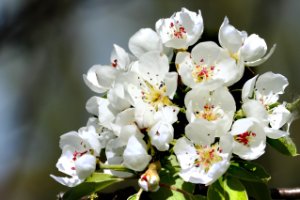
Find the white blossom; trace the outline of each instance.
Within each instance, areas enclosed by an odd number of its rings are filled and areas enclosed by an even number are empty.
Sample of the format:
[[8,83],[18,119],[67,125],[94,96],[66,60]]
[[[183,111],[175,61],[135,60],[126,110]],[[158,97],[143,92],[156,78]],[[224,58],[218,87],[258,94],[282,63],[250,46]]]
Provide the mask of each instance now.
[[252,66],[256,66],[266,61],[272,54],[275,49],[275,44],[272,48],[267,55],[265,55],[267,51],[267,46],[264,39],[260,38],[257,34],[252,34],[248,36],[247,32],[238,30],[233,26],[229,22],[228,18],[225,17],[219,31],[219,41],[222,47],[226,49],[230,55],[238,61],[245,62],[245,65]]
[[255,120],[257,119],[251,118],[244,118],[236,121],[234,123],[232,127],[231,134],[234,138],[233,147],[233,153],[237,155],[241,158],[247,160],[252,160],[256,159],[261,156],[265,152],[266,142],[266,136],[263,128],[260,123]]
[[288,82],[286,78],[280,74],[275,74],[271,72],[267,72],[259,76],[256,76],[246,82],[243,87],[242,92],[242,97],[243,103],[242,108],[247,117],[253,117],[259,119],[261,123],[265,124],[264,129],[268,137],[275,139],[289,135],[288,131],[280,130],[284,125],[290,123],[292,116],[289,110],[285,107],[285,103],[281,104],[278,103],[279,96],[284,93],[284,91],[288,84]]
[[96,165],[96,156],[99,156],[101,148],[101,145],[97,139],[97,135],[93,126],[80,129],[79,132],[72,131],[65,134],[61,136],[60,141],[60,147],[62,150],[62,154],[57,163],[56,166],[60,172],[70,176],[71,177],[59,177],[52,175],[50,176],[57,181],[66,186],[73,187],[81,183],[86,178],[95,171]]
[[214,90],[210,90],[206,87],[199,87],[191,90],[187,93],[184,100],[186,108],[187,108],[186,112],[186,116],[190,124],[194,123],[196,124],[190,126],[195,128],[196,127],[200,128],[204,122],[200,122],[203,120],[213,124],[217,127],[215,132],[216,136],[220,136],[224,134],[229,130],[232,123],[234,114],[236,109],[235,102],[231,94],[226,87],[220,87]]
[[180,12],[174,13],[170,18],[158,20],[155,25],[157,33],[158,33],[163,43],[167,47],[171,47],[177,49],[186,49],[190,46],[194,44],[201,37],[203,30],[203,22],[202,15],[199,9],[198,13],[192,12],[184,8]]
[[198,184],[204,184],[209,185],[211,184],[226,172],[230,164],[231,152],[232,146],[232,138],[228,135],[220,138],[219,142],[215,143],[199,144],[195,143],[184,137],[178,139],[174,147],[174,151],[179,162],[181,169],[179,174],[181,178],[185,181]]
[[215,43],[210,41],[208,42],[203,42],[199,43],[192,49],[191,53],[187,52],[181,52],[177,53],[175,62],[178,68],[178,72],[184,84],[192,88],[202,85],[208,87],[211,85],[215,85],[214,87],[225,85],[225,86],[229,86],[238,80],[237,78],[238,72],[235,60],[227,54],[227,52]]

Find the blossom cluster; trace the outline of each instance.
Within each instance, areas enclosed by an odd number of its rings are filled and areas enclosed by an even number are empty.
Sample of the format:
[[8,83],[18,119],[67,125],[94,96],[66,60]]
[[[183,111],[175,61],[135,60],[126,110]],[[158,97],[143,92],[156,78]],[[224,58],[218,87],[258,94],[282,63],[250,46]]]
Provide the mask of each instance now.
[[[204,27],[201,12],[192,12],[182,7],[182,10],[173,14],[170,18],[160,19],[155,23],[155,29],[143,28],[136,32],[128,41],[129,52],[117,45],[113,45],[109,64],[92,66],[83,77],[85,84],[98,95],[89,98],[86,104],[86,110],[92,115],[85,126],[76,131],[67,132],[59,138],[62,154],[57,163],[57,168],[69,177],[50,176],[65,186],[73,187],[81,183],[94,172],[101,169],[101,165],[119,165],[130,170],[125,172],[112,169],[103,169],[104,173],[124,178],[139,175],[139,186],[146,191],[155,191],[159,189],[159,167],[157,163],[162,155],[174,154],[180,166],[179,176],[186,182],[209,185],[213,183],[226,172],[233,156],[245,160],[255,160],[265,153],[267,138],[277,139],[289,135],[288,129],[293,117],[285,102],[279,102],[279,97],[288,85],[288,80],[282,75],[269,72],[255,76],[245,82],[241,90],[241,107],[236,101],[229,89],[243,77],[245,68],[260,65],[268,59],[275,49],[275,44],[267,54],[266,41],[256,34],[249,34],[234,27],[226,16],[220,27],[218,35],[218,42],[200,40]],[[179,115],[185,116],[179,121]],[[174,129],[175,125],[183,129]]]

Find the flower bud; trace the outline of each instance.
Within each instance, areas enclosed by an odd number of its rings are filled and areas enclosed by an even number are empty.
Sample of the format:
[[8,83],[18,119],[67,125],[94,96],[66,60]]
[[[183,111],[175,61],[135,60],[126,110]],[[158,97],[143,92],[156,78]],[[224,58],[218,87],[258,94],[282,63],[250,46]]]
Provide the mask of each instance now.
[[140,187],[145,191],[156,192],[159,188],[160,176],[159,178],[158,171],[160,170],[161,166],[159,160],[158,162],[152,163],[149,165],[148,169],[145,173],[141,175],[140,179],[138,181]]

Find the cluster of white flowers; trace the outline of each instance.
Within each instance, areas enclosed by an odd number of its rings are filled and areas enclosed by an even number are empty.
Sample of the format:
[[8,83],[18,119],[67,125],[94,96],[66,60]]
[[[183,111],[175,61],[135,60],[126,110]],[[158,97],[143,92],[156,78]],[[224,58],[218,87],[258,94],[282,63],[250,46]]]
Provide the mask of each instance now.
[[[154,31],[150,28],[142,28],[131,37],[128,45],[130,52],[126,52],[122,47],[114,44],[109,64],[105,65],[93,65],[83,77],[84,81],[90,89],[98,94],[87,101],[86,108],[89,113],[93,115],[88,121],[86,126],[82,128],[77,132],[73,131],[61,136],[60,143],[62,154],[57,163],[57,169],[70,177],[59,177],[50,175],[61,184],[72,187],[82,182],[97,169],[97,165],[103,163],[107,165],[121,165],[141,175],[139,182],[141,187],[147,191],[157,191],[159,178],[152,166],[149,173],[150,165],[155,163],[161,152],[175,153],[181,169],[179,175],[184,181],[209,185],[225,173],[229,166],[231,158],[235,155],[245,160],[253,160],[261,156],[265,151],[267,137],[275,139],[288,135],[288,127],[292,119],[292,114],[286,107],[286,103],[278,103],[279,95],[283,93],[288,83],[287,79],[282,75],[269,72],[254,77],[246,82],[243,87],[241,96],[242,104],[241,108],[236,109],[236,102],[228,88],[243,78],[245,66],[256,66],[267,60],[273,52],[275,46],[267,53],[266,41],[255,34],[248,35],[245,31],[240,31],[230,24],[226,16],[220,28],[218,37],[220,45],[212,41],[199,42],[204,28],[201,12],[195,13],[184,8],[180,11],[175,13],[169,18],[157,20]],[[132,173],[107,169],[103,172],[120,177],[130,177]],[[184,128],[185,132],[180,132],[174,129],[175,122]],[[186,114],[186,120],[178,121],[179,112]],[[101,150],[104,157],[100,158]]]

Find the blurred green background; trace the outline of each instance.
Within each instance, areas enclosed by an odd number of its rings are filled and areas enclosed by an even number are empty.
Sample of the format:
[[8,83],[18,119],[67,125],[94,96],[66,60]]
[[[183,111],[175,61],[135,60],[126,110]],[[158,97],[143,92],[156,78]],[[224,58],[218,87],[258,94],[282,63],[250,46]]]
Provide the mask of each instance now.
[[[94,94],[83,84],[82,75],[94,64],[108,64],[113,43],[115,43],[127,49],[128,41],[131,35],[141,28],[148,27],[154,28],[155,22],[160,18],[167,17],[184,7],[194,11],[201,9],[204,20],[205,29],[208,33],[216,35],[225,15],[229,17],[231,24],[241,30],[245,30],[249,33],[256,33],[266,40],[270,48],[272,44],[277,43],[277,49],[271,58],[261,66],[256,68],[259,73],[270,71],[283,74],[289,79],[290,83],[284,98],[289,102],[300,96],[300,1],[296,0],[269,1],[253,0],[236,1],[226,0],[219,1],[211,0],[114,0],[110,1],[98,0],[53,0],[49,1],[37,0],[0,0],[0,139],[0,199],[21,199],[25,200],[40,199],[55,199],[57,193],[67,189],[57,183],[49,177],[49,173],[58,174],[55,164],[61,153],[58,144],[60,135],[71,130],[75,130],[85,125],[88,115],[85,109],[85,101]],[[292,158],[281,155],[268,147],[267,153],[259,160],[272,175],[270,187],[291,187],[300,186],[300,165],[299,158]],[[300,120],[296,120],[293,124],[291,130],[291,135],[300,150]]]

